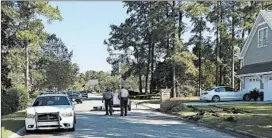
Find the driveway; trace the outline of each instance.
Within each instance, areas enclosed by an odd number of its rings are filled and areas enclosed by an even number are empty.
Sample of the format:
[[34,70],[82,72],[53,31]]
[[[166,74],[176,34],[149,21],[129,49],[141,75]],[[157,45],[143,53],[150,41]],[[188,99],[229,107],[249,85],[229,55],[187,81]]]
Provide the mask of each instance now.
[[56,132],[49,131],[45,132],[38,132],[31,134],[27,134],[21,137],[26,138],[44,138],[51,137],[55,138],[72,137],[82,138],[91,137],[106,137],[141,138],[167,138],[165,137],[177,138],[186,137],[191,138],[195,138],[199,137],[204,138],[230,138],[234,136],[214,130],[186,123],[169,115],[162,114],[162,113],[151,110],[140,105],[136,108],[135,104],[132,107],[132,111],[125,117],[119,117],[120,112],[114,112],[114,116],[105,116],[103,111],[89,111],[95,106],[99,106],[102,104],[100,99],[96,97],[93,99],[89,99],[83,102],[83,104],[76,105],[77,121],[76,127],[76,131],[72,132],[68,132],[64,131]]
[[209,105],[223,105],[238,104],[249,104],[253,103],[258,104],[268,103],[272,103],[272,101],[238,101],[222,102],[215,102],[217,103],[211,102],[203,102],[199,101],[201,102],[194,102],[182,103],[188,106],[188,105],[197,106],[195,105],[200,106],[204,105],[202,106]]
[[[191,105],[192,106],[200,106],[215,105],[224,105],[239,104],[253,104],[253,103],[257,104],[272,103],[272,101],[237,101],[221,102],[215,102],[217,103],[211,102],[206,102],[201,101],[197,102],[189,102],[185,103],[187,102],[183,103],[183,104],[187,106]],[[148,103],[143,103],[143,105],[149,107],[149,108],[158,109],[160,108],[160,104],[156,103],[150,103],[146,102]]]

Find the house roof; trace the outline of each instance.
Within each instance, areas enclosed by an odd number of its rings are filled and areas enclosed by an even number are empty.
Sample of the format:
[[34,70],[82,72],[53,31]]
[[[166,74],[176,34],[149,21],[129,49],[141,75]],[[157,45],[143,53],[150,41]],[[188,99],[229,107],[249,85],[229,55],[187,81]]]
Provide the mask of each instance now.
[[237,73],[237,75],[248,74],[260,73],[264,72],[268,72],[272,71],[272,62],[266,62],[262,63],[259,63],[248,65],[243,66],[242,69],[240,69]]
[[259,14],[256,19],[251,32],[250,33],[245,43],[244,44],[243,48],[240,55],[240,57],[242,60],[244,56],[253,38],[253,37],[257,30],[258,26],[258,25],[260,22],[262,16],[263,18],[270,28],[271,30],[272,28],[272,10],[261,10]]
[[263,16],[266,20],[266,22],[270,25],[272,25],[272,10],[268,10],[264,11],[261,11]]

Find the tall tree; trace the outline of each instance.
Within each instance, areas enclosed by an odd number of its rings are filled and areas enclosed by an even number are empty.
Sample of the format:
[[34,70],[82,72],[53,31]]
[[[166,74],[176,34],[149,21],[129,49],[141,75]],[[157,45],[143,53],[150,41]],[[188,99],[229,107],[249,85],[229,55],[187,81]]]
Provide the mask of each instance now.
[[[61,20],[60,13],[58,9],[50,5],[45,1],[25,2],[17,1],[12,2],[0,2],[3,7],[3,14],[6,14],[8,17],[13,19],[13,23],[11,20],[10,24],[11,33],[13,37],[18,43],[21,47],[15,47],[18,49],[13,50],[14,46],[10,47],[6,51],[13,51],[14,56],[7,56],[7,58],[11,57],[15,57],[17,58],[21,56],[21,59],[24,59],[24,63],[20,63],[22,68],[18,68],[19,75],[17,76],[21,76],[21,74],[25,74],[25,84],[27,91],[29,86],[29,67],[31,58],[38,59],[35,56],[39,50],[38,50],[41,45],[45,39],[45,32],[43,24],[41,19],[39,19],[37,15],[44,16],[50,22],[54,20]],[[6,41],[12,41],[11,39],[6,37]],[[15,70],[14,68],[10,70]],[[23,51],[24,48],[24,53]],[[12,63],[7,63],[10,64]]]

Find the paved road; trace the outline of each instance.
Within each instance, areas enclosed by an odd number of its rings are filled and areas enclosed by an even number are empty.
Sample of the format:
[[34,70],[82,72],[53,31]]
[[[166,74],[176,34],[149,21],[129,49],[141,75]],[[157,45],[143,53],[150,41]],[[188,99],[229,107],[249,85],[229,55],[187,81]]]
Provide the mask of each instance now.
[[135,138],[167,138],[165,137],[174,138],[183,138],[181,137],[196,138],[198,137],[203,138],[230,138],[233,136],[213,130],[185,123],[179,120],[167,115],[157,112],[151,110],[140,106],[136,109],[136,105],[132,106],[132,111],[125,117],[120,117],[119,114],[121,112],[115,112],[113,116],[105,116],[103,111],[90,111],[94,105],[95,106],[101,105],[101,101],[99,97],[97,97],[92,100],[88,100],[83,102],[83,104],[76,105],[77,118],[76,131],[74,132],[65,132],[67,131],[55,132],[50,131],[48,132],[39,132],[32,134],[28,134],[21,137],[26,138],[45,138],[50,137],[56,138],[75,137],[79,138],[94,137],[112,137]]

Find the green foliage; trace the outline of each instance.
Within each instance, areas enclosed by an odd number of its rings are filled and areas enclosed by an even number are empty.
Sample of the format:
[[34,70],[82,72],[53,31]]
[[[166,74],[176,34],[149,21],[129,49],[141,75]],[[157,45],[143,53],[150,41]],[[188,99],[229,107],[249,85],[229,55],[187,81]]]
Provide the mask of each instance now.
[[[1,43],[1,52],[3,53],[1,58],[2,66],[1,64],[3,74],[2,81],[3,79],[2,86],[7,88],[11,86],[11,85],[22,84],[26,78],[24,76],[26,69],[25,63],[29,62],[29,75],[30,83],[33,89],[37,89],[44,80],[44,73],[39,67],[38,69],[37,63],[41,57],[40,49],[46,37],[46,31],[44,30],[44,26],[41,19],[37,17],[43,16],[50,22],[54,20],[61,20],[62,18],[59,10],[55,7],[49,5],[47,1],[14,1],[10,2],[6,1],[1,3],[1,16],[2,21],[1,22],[2,26],[1,31],[2,36]],[[26,50],[28,50],[29,61],[26,62],[25,54]]]
[[19,110],[25,109],[27,105],[28,100],[27,93],[23,85],[18,85],[14,87],[9,89],[6,91],[2,91],[1,96],[1,105],[2,103],[1,109],[2,113],[0,114],[4,115],[12,113]]
[[61,62],[63,61],[52,61],[54,62],[50,62],[46,69],[46,85],[49,89],[52,88],[56,88],[59,90],[64,90],[68,88],[69,86],[74,84],[76,76],[78,72],[78,66],[67,61]]
[[260,91],[257,89],[253,89],[255,90],[250,91],[250,98],[255,100],[256,101],[257,101],[258,97],[259,99]]

